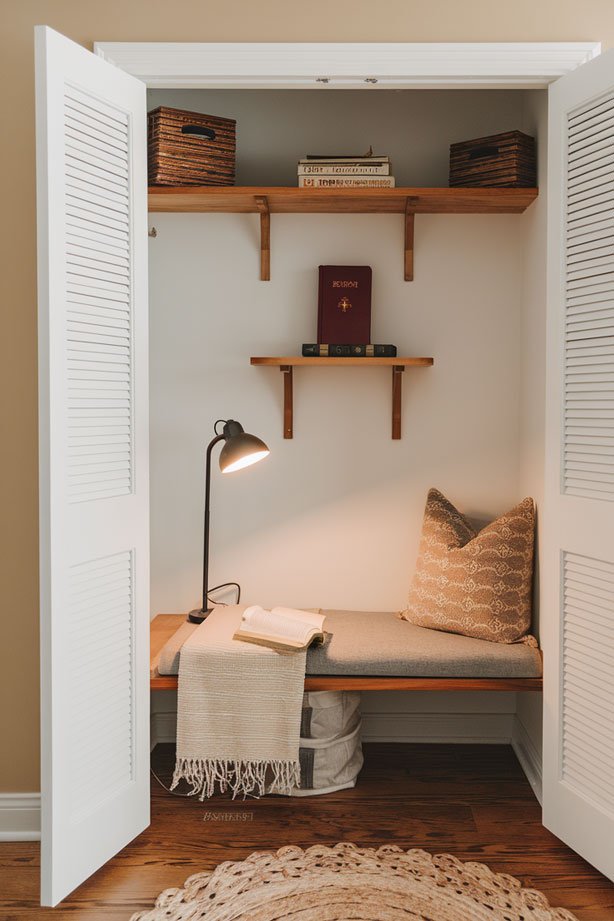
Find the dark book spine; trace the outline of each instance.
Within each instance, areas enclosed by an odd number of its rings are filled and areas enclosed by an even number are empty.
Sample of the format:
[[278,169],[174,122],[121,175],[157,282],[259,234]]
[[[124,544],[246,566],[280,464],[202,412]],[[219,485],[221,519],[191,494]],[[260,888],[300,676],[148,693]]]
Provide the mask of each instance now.
[[302,353],[303,357],[397,357],[397,350],[396,346],[389,344],[334,344],[306,343],[302,345]]
[[[389,344],[374,344],[371,346],[367,346],[367,349],[373,348],[372,357],[397,357],[397,350],[396,346]],[[369,355],[372,353],[368,351],[367,354]]]

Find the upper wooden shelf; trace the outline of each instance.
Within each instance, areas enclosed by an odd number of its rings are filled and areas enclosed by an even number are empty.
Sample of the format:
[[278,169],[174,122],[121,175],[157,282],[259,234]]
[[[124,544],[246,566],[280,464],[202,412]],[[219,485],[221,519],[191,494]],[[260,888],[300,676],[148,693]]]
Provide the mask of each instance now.
[[392,189],[307,189],[295,187],[251,187],[247,186],[213,187],[150,187],[149,192],[149,212],[177,212],[258,213],[260,217],[261,280],[270,280],[270,213],[329,213],[404,214],[405,237],[404,248],[404,280],[411,281],[414,276],[414,218],[416,214],[520,214],[537,198],[537,188],[422,188],[404,187]]
[[409,198],[413,213],[504,214],[522,212],[537,198],[538,190],[534,188],[422,188],[404,187],[392,189],[306,189],[295,187],[150,187],[149,192],[149,212],[201,212],[262,213],[264,198],[269,213],[406,213]]

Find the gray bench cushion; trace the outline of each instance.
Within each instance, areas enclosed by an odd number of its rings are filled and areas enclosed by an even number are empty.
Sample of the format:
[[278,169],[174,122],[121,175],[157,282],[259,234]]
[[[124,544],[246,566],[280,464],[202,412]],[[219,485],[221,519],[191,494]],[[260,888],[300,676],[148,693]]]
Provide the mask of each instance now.
[[307,660],[307,673],[313,675],[340,675],[418,677],[541,677],[541,659],[537,650],[523,644],[505,645],[416,626],[400,619],[393,613],[326,611],[325,629],[332,634],[324,646],[310,649]]
[[[541,659],[538,651],[523,644],[505,645],[415,626],[388,612],[326,611],[325,630],[331,634],[323,646],[310,648],[307,657],[307,675],[324,675],[414,677],[521,678],[540,677],[542,673]],[[185,622],[164,648],[160,656],[159,673],[165,675],[178,674],[180,648],[196,626]]]

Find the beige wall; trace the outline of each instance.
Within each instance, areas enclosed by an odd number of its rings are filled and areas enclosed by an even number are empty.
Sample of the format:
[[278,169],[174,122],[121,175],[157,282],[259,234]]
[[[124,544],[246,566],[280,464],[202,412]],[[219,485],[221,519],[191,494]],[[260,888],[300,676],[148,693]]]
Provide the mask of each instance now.
[[381,0],[375,7],[371,0],[311,0],[303,5],[283,0],[237,0],[225,5],[204,0],[108,0],[103,3],[78,0],[3,0],[0,11],[0,75],[4,89],[0,175],[3,181],[0,253],[3,258],[3,331],[0,355],[3,447],[2,466],[0,581],[2,596],[2,704],[0,712],[0,790],[28,791],[38,789],[37,537],[35,239],[33,73],[33,25],[45,23],[88,47],[93,40],[317,41],[469,41],[600,40],[607,46],[614,44],[614,6],[610,0],[519,0],[511,5],[484,0]]

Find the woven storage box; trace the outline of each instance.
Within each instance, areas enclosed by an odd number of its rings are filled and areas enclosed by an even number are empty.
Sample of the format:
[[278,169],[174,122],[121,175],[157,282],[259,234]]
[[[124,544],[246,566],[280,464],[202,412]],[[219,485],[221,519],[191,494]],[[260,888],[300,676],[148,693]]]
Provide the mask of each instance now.
[[354,787],[359,773],[363,765],[363,758],[361,740],[361,724],[359,720],[353,731],[341,737],[330,740],[324,739],[301,739],[299,751],[301,786],[293,789],[290,795],[299,797],[324,794]]
[[354,730],[360,721],[360,707],[361,697],[360,692],[330,691],[308,692],[304,693],[301,715],[301,728],[300,732],[301,744],[307,739],[322,739],[330,741],[341,737]]
[[299,797],[324,794],[354,787],[363,763],[361,737],[360,694],[356,692],[324,692],[306,692],[303,699],[299,751],[301,788],[293,788],[290,795]]
[[195,185],[210,186],[222,186],[233,185],[235,181],[236,147],[236,121],[230,119],[161,106],[148,113],[148,172],[150,185],[177,186]]
[[497,135],[483,137],[460,143],[452,144],[450,148],[450,163],[449,186],[454,187],[462,186],[471,187],[534,187],[536,183],[536,154],[535,139],[519,131],[512,131]]

